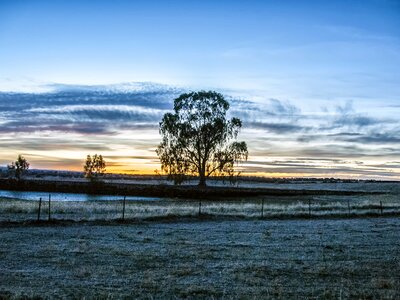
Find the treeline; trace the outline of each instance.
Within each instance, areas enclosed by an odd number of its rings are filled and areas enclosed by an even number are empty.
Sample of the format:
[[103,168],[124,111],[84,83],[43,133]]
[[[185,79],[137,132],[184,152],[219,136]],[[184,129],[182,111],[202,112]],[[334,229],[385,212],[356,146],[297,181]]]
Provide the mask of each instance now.
[[375,192],[335,191],[337,190],[317,190],[281,189],[229,187],[220,187],[216,186],[210,187],[204,187],[200,193],[198,187],[194,186],[186,186],[151,184],[113,183],[83,181],[79,182],[73,181],[26,180],[4,179],[0,179],[0,189],[24,191],[41,191],[49,193],[53,192],[72,193],[102,194],[107,195],[134,196],[163,197],[193,199],[211,199],[215,200],[225,197],[239,197],[269,195],[274,196],[289,196],[312,195],[346,195],[369,194],[380,194]]
[[[362,179],[355,179],[325,178],[309,177],[305,178],[289,177],[277,177],[251,176],[242,175],[235,178],[236,183],[246,182],[279,184],[302,183],[348,183],[371,182],[397,182],[395,181],[387,181],[368,179],[370,180]],[[77,178],[75,179],[85,178],[84,172],[74,171],[53,170],[37,169],[30,169],[24,173],[30,178],[37,178],[37,179],[49,177],[59,177],[60,179]],[[104,180],[155,180],[166,181],[168,180],[167,175],[162,175],[140,174],[142,175],[132,174],[106,173],[102,176]],[[220,176],[218,177],[210,177],[209,181],[229,182],[232,178]],[[10,172],[5,168],[0,168],[0,178],[10,178]],[[189,176],[188,180],[197,180],[196,175],[191,178]]]

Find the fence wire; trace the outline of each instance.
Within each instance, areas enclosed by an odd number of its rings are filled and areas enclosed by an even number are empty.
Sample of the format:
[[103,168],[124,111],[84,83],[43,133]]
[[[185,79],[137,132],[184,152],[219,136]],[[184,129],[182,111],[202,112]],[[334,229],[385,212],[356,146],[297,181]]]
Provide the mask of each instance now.
[[352,217],[373,215],[380,216],[400,215],[400,202],[394,197],[382,200],[376,199],[356,199],[356,201],[343,199],[338,200],[332,199],[307,198],[296,201],[287,198],[279,199],[273,198],[247,199],[187,200],[170,199],[146,201],[126,200],[122,197],[116,200],[80,201],[66,201],[66,199],[59,200],[49,195],[36,200],[0,199],[0,221],[41,220],[72,220],[76,221],[95,220],[119,220],[178,217],[230,217],[253,218],[291,218]]

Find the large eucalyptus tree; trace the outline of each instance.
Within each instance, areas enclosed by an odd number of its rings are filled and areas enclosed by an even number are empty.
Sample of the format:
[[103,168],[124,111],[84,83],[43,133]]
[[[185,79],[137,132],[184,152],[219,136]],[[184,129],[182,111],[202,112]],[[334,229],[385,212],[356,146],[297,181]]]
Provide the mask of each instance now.
[[189,175],[199,177],[199,186],[205,186],[207,178],[212,175],[231,176],[235,175],[234,164],[247,160],[248,154],[246,142],[237,142],[236,138],[243,123],[237,118],[227,119],[226,114],[229,108],[229,104],[220,93],[212,91],[201,91],[182,94],[174,100],[174,112],[165,114],[160,124],[160,133],[163,139],[156,151],[161,161],[161,169],[176,183],[180,183]]

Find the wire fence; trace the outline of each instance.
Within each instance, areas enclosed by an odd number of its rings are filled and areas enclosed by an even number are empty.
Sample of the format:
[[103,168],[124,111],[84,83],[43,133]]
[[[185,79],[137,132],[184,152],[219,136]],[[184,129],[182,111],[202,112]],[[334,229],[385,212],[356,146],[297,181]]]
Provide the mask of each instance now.
[[298,217],[305,218],[330,217],[351,217],[367,215],[380,215],[384,216],[395,215],[400,215],[400,202],[394,197],[384,197],[380,199],[354,199],[343,197],[339,199],[322,199],[311,197],[297,200],[285,198],[238,199],[200,200],[179,200],[175,199],[153,200],[127,200],[125,196],[116,200],[82,201],[60,201],[49,194],[45,197],[40,197],[37,201],[31,200],[12,200],[0,199],[0,221],[42,220],[73,220],[77,221],[92,220],[119,220],[173,217],[235,217],[268,219],[269,218],[294,218]]

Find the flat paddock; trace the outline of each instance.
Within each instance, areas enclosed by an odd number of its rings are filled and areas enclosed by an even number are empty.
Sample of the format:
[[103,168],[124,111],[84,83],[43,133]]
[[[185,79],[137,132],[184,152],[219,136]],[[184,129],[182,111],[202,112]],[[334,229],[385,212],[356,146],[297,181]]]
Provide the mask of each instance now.
[[35,225],[13,224],[0,226],[0,298],[29,297],[58,298],[115,298],[134,297],[143,298],[188,297],[223,298],[297,298],[312,297],[335,298],[343,297],[399,299],[400,292],[400,218],[376,217],[374,218],[289,220],[194,220],[166,222],[144,222],[136,224],[97,224],[92,222],[60,225],[49,224]]

